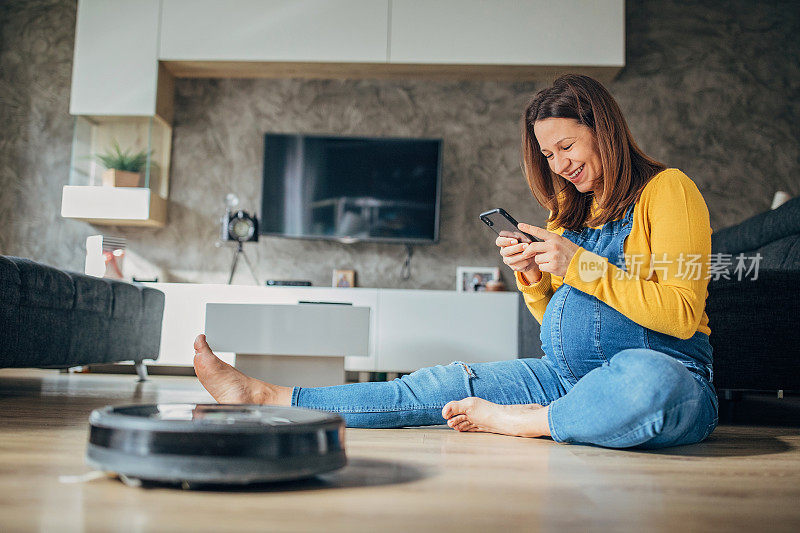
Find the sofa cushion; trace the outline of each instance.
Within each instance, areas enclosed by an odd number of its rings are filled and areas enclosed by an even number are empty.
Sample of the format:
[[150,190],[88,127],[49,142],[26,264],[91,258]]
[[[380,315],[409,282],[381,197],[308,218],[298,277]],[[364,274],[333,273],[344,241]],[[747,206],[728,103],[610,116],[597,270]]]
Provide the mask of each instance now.
[[141,326],[143,331],[142,340],[139,349],[139,356],[142,358],[156,358],[160,351],[160,344],[165,296],[163,292],[150,287],[142,287],[143,307],[142,321]]
[[103,281],[110,286],[112,293],[112,304],[111,317],[114,319],[137,319],[141,316],[142,301],[141,288],[132,284],[116,280],[104,279]]
[[30,307],[70,310],[74,304],[74,286],[70,277],[63,271],[19,257],[7,257],[19,269],[20,285],[20,305]]
[[18,309],[19,303],[19,292],[20,282],[19,271],[15,264],[7,258],[0,256],[0,331],[3,335],[0,339],[0,366],[14,366],[18,351],[19,315]]
[[708,314],[711,332],[710,341],[713,348],[715,386],[720,389],[800,390],[800,374],[797,370],[800,357],[800,330],[795,323],[800,313],[800,299],[796,298],[800,283],[800,271],[781,271],[765,270],[759,272],[757,279],[731,280],[719,280],[710,282],[706,310]]
[[74,309],[99,313],[110,317],[112,308],[112,291],[109,284],[95,277],[73,272],[66,272],[73,282],[75,293]]
[[15,306],[19,304],[19,296],[20,278],[19,271],[14,262],[5,257],[0,256],[0,305]]
[[68,355],[64,362],[64,366],[75,366],[87,361],[105,361],[107,350],[112,304],[112,290],[110,285],[103,280],[83,274],[71,272],[66,272],[72,280],[75,287],[75,301],[74,308],[71,314],[70,341]]
[[756,215],[734,226],[720,230],[712,235],[712,252],[734,254],[756,250],[768,244],[791,235],[800,234],[800,196],[788,201],[776,209]]
[[131,360],[138,360],[142,335],[141,328],[143,299],[140,286],[116,280],[107,280],[113,293],[112,311],[108,339],[107,351],[104,358],[104,362]]
[[74,286],[70,277],[64,272],[55,268],[26,259],[17,257],[6,257],[18,268],[20,281],[17,330],[18,334],[14,365],[36,367],[63,366],[68,358],[70,339],[70,317],[74,304]]
[[760,253],[761,257],[759,268],[766,270],[800,270],[800,234],[795,234],[779,239],[759,248],[754,252],[750,252],[750,254]]

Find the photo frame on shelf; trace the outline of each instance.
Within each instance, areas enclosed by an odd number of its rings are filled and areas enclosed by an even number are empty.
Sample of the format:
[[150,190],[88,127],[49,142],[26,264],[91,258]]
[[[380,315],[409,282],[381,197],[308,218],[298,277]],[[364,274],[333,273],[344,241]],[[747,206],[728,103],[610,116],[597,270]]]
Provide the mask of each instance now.
[[489,281],[500,280],[500,269],[497,267],[482,267],[460,266],[457,269],[457,292],[482,292],[486,291],[486,285]]
[[332,286],[336,288],[351,288],[355,287],[355,270],[343,269],[335,269],[333,272],[332,282]]

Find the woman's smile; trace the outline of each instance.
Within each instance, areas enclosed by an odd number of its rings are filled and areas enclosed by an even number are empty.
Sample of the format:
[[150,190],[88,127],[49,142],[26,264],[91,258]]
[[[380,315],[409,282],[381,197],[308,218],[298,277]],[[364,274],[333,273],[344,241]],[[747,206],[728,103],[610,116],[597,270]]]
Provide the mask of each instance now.
[[573,173],[564,175],[567,179],[573,182],[575,182],[579,180],[584,173],[585,165],[585,163],[580,165]]

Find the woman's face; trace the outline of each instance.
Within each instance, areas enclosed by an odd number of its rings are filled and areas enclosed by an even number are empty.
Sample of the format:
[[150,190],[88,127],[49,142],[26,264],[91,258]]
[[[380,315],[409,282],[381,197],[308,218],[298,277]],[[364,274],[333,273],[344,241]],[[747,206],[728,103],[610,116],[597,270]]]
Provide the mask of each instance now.
[[563,177],[574,185],[578,191],[583,193],[594,191],[595,197],[599,199],[602,194],[602,184],[600,179],[602,175],[602,166],[600,156],[593,132],[589,127],[579,124],[577,120],[568,118],[550,118],[534,122],[534,133],[543,155],[547,158],[551,170]]

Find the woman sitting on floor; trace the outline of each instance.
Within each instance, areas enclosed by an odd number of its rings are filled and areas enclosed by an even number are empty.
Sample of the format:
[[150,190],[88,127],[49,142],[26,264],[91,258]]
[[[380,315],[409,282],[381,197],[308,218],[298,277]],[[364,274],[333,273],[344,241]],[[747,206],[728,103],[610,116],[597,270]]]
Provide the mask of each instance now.
[[535,199],[550,212],[546,230],[523,223],[518,228],[542,240],[534,243],[507,235],[496,239],[504,262],[513,270],[528,308],[541,325],[541,339],[545,357],[468,365],[454,364],[422,369],[392,381],[311,388],[277,386],[250,378],[215,357],[202,335],[195,341],[195,372],[205,387],[220,403],[264,403],[307,407],[340,413],[350,427],[385,428],[443,423],[457,430],[490,432],[527,437],[550,436],[557,442],[587,443],[618,448],[637,446],[653,448],[700,442],[716,427],[718,406],[711,380],[712,348],[705,306],[711,233],[707,207],[694,182],[678,169],[670,169],[645,155],[636,145],[616,101],[600,83],[586,76],[566,75],[534,96],[523,116],[523,166]]

